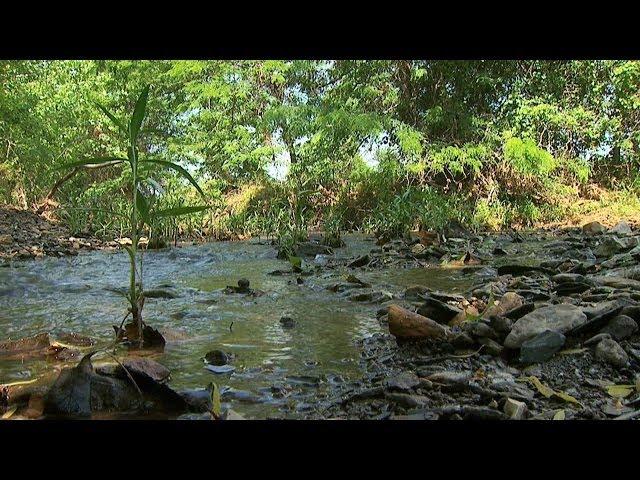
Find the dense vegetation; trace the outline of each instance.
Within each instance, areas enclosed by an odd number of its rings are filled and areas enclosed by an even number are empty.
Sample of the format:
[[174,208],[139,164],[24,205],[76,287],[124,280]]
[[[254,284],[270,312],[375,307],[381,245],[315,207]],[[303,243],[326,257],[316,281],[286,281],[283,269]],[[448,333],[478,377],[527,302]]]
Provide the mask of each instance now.
[[[118,118],[127,118],[145,84],[151,84],[147,117],[139,135],[140,155],[178,163],[201,184],[210,209],[178,218],[158,216],[150,224],[157,237],[171,238],[175,233],[224,238],[255,234],[276,235],[285,247],[315,227],[336,236],[344,229],[361,229],[391,236],[414,228],[437,229],[456,221],[471,227],[496,229],[564,219],[574,215],[586,215],[593,209],[611,208],[614,215],[627,216],[638,210],[640,182],[640,63],[632,61],[96,61],[0,61],[0,203],[53,211],[79,235],[87,233],[109,236],[128,234],[129,208],[134,194],[131,168],[123,161],[110,165],[81,165],[67,173],[59,167],[70,162],[115,154],[127,156],[127,140],[115,135],[117,128],[95,105],[102,104]],[[143,194],[161,211],[203,202],[194,186],[175,170],[151,164]]]

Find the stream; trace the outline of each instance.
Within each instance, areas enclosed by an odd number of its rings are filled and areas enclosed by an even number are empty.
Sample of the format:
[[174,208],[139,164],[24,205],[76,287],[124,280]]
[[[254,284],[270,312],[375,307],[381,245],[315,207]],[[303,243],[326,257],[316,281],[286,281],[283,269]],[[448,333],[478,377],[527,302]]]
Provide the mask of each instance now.
[[[380,304],[354,301],[326,289],[329,285],[342,282],[350,272],[377,290],[400,296],[409,285],[421,285],[450,293],[463,293],[479,281],[476,276],[459,270],[435,267],[364,269],[347,268],[344,261],[369,252],[375,245],[370,237],[353,234],[345,236],[346,247],[327,257],[337,260],[335,267],[319,266],[321,258],[307,258],[303,269],[313,272],[298,285],[295,275],[268,275],[271,271],[289,269],[289,263],[277,259],[273,245],[255,240],[236,242],[219,242],[146,252],[144,258],[145,289],[161,289],[172,293],[176,298],[150,298],[145,301],[144,320],[161,331],[168,340],[164,352],[151,354],[153,358],[171,370],[170,385],[175,389],[202,389],[213,381],[222,388],[224,404],[249,419],[278,418],[300,418],[328,397],[330,390],[343,382],[358,380],[363,375],[357,341],[383,331],[375,315]],[[125,299],[114,290],[121,289],[128,282],[128,258],[125,252],[94,251],[76,256],[15,263],[0,269],[0,338],[16,339],[47,331],[53,336],[73,332],[96,339],[98,348],[113,341],[113,325],[119,324],[126,309]],[[0,360],[0,384],[37,378],[54,365],[46,360],[6,360]],[[206,353],[216,348],[233,355],[234,372],[220,375],[208,371],[203,360]],[[240,294],[224,294],[226,285],[235,285],[240,278],[249,279],[251,288],[265,293],[256,297]],[[285,328],[279,321],[284,314],[296,320],[295,328]]]

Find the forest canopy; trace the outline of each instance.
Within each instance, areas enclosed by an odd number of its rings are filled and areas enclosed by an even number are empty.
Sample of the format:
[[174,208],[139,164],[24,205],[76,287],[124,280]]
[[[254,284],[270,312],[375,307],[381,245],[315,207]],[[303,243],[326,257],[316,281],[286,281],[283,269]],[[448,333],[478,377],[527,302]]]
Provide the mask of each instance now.
[[[269,233],[294,240],[310,227],[332,232],[355,229],[395,235],[417,228],[434,230],[455,221],[471,227],[495,229],[556,221],[588,214],[591,209],[610,208],[613,216],[637,212],[640,183],[640,63],[633,61],[437,61],[363,60],[95,61],[0,61],[0,203],[33,209],[53,208],[75,233],[110,236],[127,229],[113,213],[126,215],[132,175],[126,165],[61,171],[62,164],[126,151],[126,142],[121,143],[109,118],[96,105],[103,105],[118,118],[126,118],[144,85],[151,85],[146,118],[139,135],[139,149],[146,157],[174,162],[188,171],[203,188],[210,209],[179,218],[158,219],[152,229],[159,235],[204,234],[218,239]],[[165,210],[193,204],[200,194],[175,170],[159,168],[150,171],[144,194]]]

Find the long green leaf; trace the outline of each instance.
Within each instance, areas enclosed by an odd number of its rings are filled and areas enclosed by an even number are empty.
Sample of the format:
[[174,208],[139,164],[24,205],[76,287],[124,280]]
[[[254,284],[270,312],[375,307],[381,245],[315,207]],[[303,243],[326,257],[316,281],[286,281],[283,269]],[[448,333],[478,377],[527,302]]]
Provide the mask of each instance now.
[[171,217],[183,215],[203,211],[211,207],[204,205],[206,206],[195,206],[179,207],[162,210],[154,212],[152,216],[155,217]]
[[110,164],[115,165],[129,160],[117,157],[100,157],[98,158],[92,158],[69,162],[55,168],[54,170],[58,170],[76,167],[83,166],[89,166],[93,165],[95,166],[106,165]]
[[131,118],[129,131],[130,135],[131,142],[135,143],[136,140],[145,115],[145,113],[148,97],[150,85],[146,85],[138,98]]
[[151,224],[149,212],[149,207],[145,197],[139,188],[136,197],[136,207],[142,219],[147,225]]
[[124,124],[119,120],[110,112],[102,105],[96,102],[95,103],[95,104],[121,131],[126,134],[127,130]]
[[144,159],[139,162],[146,163],[155,163],[172,169],[176,171],[182,175],[196,188],[203,198],[206,197],[204,193],[193,177],[189,173],[188,171],[179,165],[169,161],[154,159]]

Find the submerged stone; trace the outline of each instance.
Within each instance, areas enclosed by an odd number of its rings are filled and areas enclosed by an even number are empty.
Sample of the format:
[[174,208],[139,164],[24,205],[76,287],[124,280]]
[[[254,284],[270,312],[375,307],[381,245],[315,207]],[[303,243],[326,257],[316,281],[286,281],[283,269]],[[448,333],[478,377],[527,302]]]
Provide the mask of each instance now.
[[544,362],[548,360],[564,346],[566,339],[563,334],[555,331],[547,330],[524,342],[521,346],[519,362],[524,363],[535,363]]

